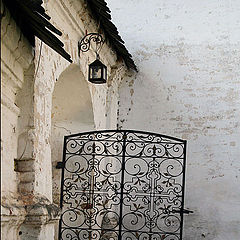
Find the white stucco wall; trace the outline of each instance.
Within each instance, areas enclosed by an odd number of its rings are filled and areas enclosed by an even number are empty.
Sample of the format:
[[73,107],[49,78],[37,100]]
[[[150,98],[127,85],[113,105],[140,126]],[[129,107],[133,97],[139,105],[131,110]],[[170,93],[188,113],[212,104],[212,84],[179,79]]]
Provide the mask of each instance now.
[[[74,65],[78,66],[81,77],[78,82],[84,81],[83,88],[86,92],[86,85],[88,85],[91,96],[92,111],[94,122],[90,118],[91,126],[86,126],[81,125],[78,130],[75,128],[71,130],[71,134],[89,130],[98,129],[106,129],[107,124],[112,121],[109,119],[115,119],[115,123],[111,122],[110,127],[116,128],[117,122],[116,113],[108,114],[107,100],[111,97],[111,105],[117,109],[118,92],[117,89],[127,69],[122,62],[118,61],[115,52],[109,47],[108,43],[104,44],[100,56],[101,61],[108,67],[108,83],[101,85],[95,85],[87,82],[88,72],[88,65],[95,60],[95,54],[91,50],[86,53],[81,53],[80,59],[78,56],[78,43],[83,37],[86,31],[91,32],[97,32],[96,24],[87,11],[83,3],[76,0],[74,1],[46,1],[45,8],[48,14],[52,17],[51,21],[63,34],[61,38],[65,45],[65,49],[71,54]],[[46,196],[51,202],[52,198],[51,182],[52,174],[50,171],[51,157],[51,145],[50,141],[51,137],[52,105],[52,94],[54,90],[56,82],[61,79],[61,74],[65,72],[71,64],[43,43],[42,48],[39,40],[37,40],[35,61],[37,65],[40,58],[40,64],[36,76],[34,89],[35,95],[34,109],[36,130],[37,134],[36,139],[35,153],[36,157],[36,168],[35,191],[40,194]],[[71,77],[68,77],[69,85],[74,86],[71,81]],[[81,101],[84,99],[82,95],[81,99],[76,99],[71,101]],[[58,108],[66,108],[66,102],[61,106]],[[81,118],[84,122],[90,116],[84,116],[86,119]],[[85,105],[84,101],[79,105]],[[114,70],[119,67],[118,71]],[[79,113],[83,110],[79,109]]]
[[[47,12],[51,17],[51,22],[64,34],[59,38],[65,43],[64,48],[71,56],[73,61],[72,65],[62,57],[37,38],[35,49],[30,45],[7,10],[1,3],[1,13],[4,12],[1,24],[1,111],[2,130],[1,137],[1,228],[1,239],[43,239],[57,239],[59,208],[53,204],[53,199],[59,205],[59,186],[61,169],[56,169],[56,162],[62,160],[63,135],[71,134],[57,129],[56,124],[61,123],[63,128],[69,127],[71,132],[74,133],[96,129],[117,128],[118,87],[127,69],[123,62],[119,60],[108,42],[103,46],[100,56],[101,60],[108,67],[108,80],[107,84],[95,86],[87,82],[88,64],[95,60],[95,55],[91,51],[78,57],[78,41],[84,36],[85,32],[97,32],[97,25],[87,10],[84,1],[55,1],[44,1],[44,6]],[[64,75],[66,83],[58,93],[64,92],[66,100],[59,98],[54,102],[54,92],[57,88],[57,83]],[[70,67],[70,75],[65,75]],[[58,110],[52,109],[58,106]]]
[[[28,131],[26,122],[29,117],[28,113],[22,101],[19,101],[19,95],[25,94],[22,91],[23,86],[30,85],[29,78],[31,74],[33,66],[32,64],[33,56],[32,48],[20,31],[16,24],[8,12],[1,3],[1,12],[2,16],[1,23],[1,239],[18,239],[19,227],[24,221],[26,213],[24,208],[22,199],[19,193],[20,189],[21,175],[15,161],[18,157],[18,150],[20,149],[19,138],[24,132],[28,135]],[[20,123],[20,119],[23,119],[23,115],[25,116],[24,120]],[[28,140],[28,136],[26,138],[26,143]],[[30,88],[28,92],[32,92]],[[23,153],[21,160],[23,160]]]
[[184,230],[184,239],[235,240],[240,239],[240,193],[239,189],[240,167],[239,159],[240,151],[239,141],[240,137],[240,124],[239,120],[240,112],[240,72],[239,68],[240,46],[240,19],[239,14],[240,2],[236,0],[210,1],[205,0],[201,1],[191,0],[181,1],[175,0],[171,1],[155,0],[150,1],[136,0],[125,0],[119,1],[107,0],[109,6],[112,11],[112,17],[122,36],[140,71],[133,77],[126,78],[120,89],[119,116],[119,127],[125,129],[134,129],[151,131],[174,136],[188,140],[186,186],[186,198],[185,207],[193,210],[194,214],[185,217]]

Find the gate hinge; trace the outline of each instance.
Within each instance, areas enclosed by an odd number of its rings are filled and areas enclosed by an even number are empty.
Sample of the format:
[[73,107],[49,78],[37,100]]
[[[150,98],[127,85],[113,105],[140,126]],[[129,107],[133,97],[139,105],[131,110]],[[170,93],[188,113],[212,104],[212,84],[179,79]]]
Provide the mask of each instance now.
[[60,169],[64,168],[64,162],[57,162],[56,169]]
[[186,214],[195,213],[191,210],[183,209],[179,210],[174,210],[171,212],[176,213],[181,213]]

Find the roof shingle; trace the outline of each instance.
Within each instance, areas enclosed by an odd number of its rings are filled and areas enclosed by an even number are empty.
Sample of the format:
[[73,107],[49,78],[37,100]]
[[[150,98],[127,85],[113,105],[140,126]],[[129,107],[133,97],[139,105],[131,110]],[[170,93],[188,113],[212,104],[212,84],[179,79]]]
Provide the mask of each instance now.
[[137,71],[137,68],[132,58],[132,56],[128,51],[124,45],[123,46],[124,42],[119,34],[116,26],[112,23],[111,19],[110,10],[107,6],[107,3],[103,0],[87,0],[88,5],[93,15],[96,19],[96,21],[100,23],[101,28],[104,32],[106,37],[109,41],[112,46],[115,50],[118,56],[121,56],[125,62],[128,68],[131,68]]
[[[24,34],[33,46],[35,45],[34,36],[36,36],[70,62],[72,62],[71,57],[63,48],[64,44],[52,33],[54,33],[60,36],[63,34],[48,21],[52,18],[46,14],[45,10],[42,6],[42,0],[3,0],[4,4],[9,10],[14,19]],[[126,64],[128,68],[133,68],[131,69],[138,70],[133,60],[131,55],[128,51],[124,45],[124,42],[119,34],[116,26],[112,23],[111,18],[110,11],[105,0],[87,0],[89,8],[96,20],[96,21],[100,23],[100,27],[104,32],[106,37],[115,51],[119,57],[122,57]]]

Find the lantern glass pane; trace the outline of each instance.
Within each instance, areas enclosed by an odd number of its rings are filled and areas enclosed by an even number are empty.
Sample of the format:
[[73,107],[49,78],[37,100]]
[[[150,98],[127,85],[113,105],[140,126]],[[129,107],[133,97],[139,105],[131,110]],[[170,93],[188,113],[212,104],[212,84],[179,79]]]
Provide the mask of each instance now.
[[91,72],[90,77],[93,79],[101,78],[101,67],[99,66],[92,66],[91,68]]
[[107,69],[108,68],[104,67],[104,79],[107,80]]

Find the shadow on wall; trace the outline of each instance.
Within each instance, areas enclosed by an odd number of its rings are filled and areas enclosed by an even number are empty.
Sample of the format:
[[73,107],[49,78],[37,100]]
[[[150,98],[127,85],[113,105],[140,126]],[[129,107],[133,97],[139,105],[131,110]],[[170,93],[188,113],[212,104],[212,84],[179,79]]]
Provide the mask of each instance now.
[[80,70],[79,66],[75,64],[71,64],[68,68],[63,71],[56,83],[55,86],[52,97],[52,113],[51,117],[52,121],[51,126],[51,152],[53,171],[53,202],[59,205],[60,199],[60,184],[61,170],[56,169],[57,162],[62,161],[63,143],[64,136],[85,131],[94,130],[94,120],[92,103],[91,96],[87,81],[85,80],[84,76]]

